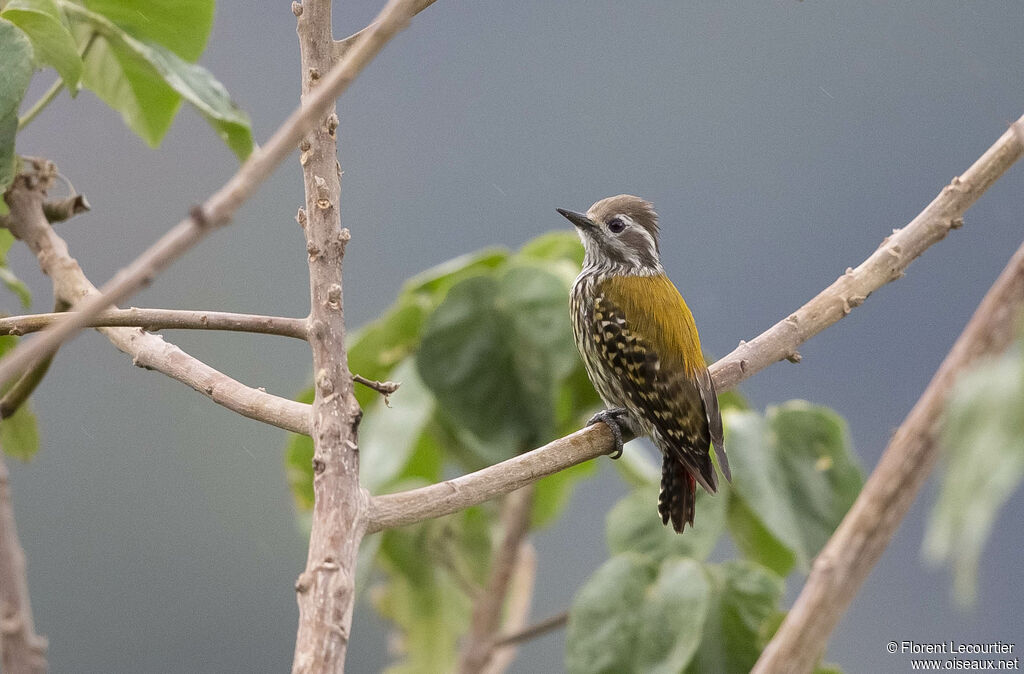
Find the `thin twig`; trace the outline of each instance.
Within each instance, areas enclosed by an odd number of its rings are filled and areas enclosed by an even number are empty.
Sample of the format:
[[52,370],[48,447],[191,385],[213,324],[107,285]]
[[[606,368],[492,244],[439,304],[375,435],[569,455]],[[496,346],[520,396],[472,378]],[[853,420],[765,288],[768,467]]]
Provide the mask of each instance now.
[[[0,361],[0,387],[29,369],[34,363],[52,353],[60,344],[86,325],[97,314],[125,300],[150,282],[163,270],[213,230],[228,223],[242,204],[249,199],[282,161],[288,157],[303,137],[321,121],[337,99],[391,38],[410,21],[412,8],[419,0],[392,0],[381,13],[375,25],[331,68],[307,74],[306,79],[315,75],[320,84],[304,96],[301,104],[262,146],[256,149],[231,178],[202,204],[191,209],[190,215],[171,229],[101,288],[99,293],[83,299],[69,316],[57,322],[34,339],[22,342]],[[330,55],[331,45],[324,45],[325,53]]]
[[[151,332],[170,329],[188,329],[242,332],[284,336],[306,340],[306,319],[209,311],[138,308],[105,310],[88,321],[85,327],[138,327]],[[42,330],[61,318],[62,313],[48,313],[0,318],[0,335],[23,335]]]
[[534,490],[531,484],[507,495],[502,506],[502,537],[495,551],[491,572],[485,591],[478,596],[473,608],[470,629],[463,646],[459,667],[460,674],[475,674],[484,670],[493,654],[493,638],[499,629],[513,571],[516,567],[520,547],[529,529]]
[[563,628],[568,623],[568,612],[564,611],[527,627],[521,630],[501,635],[494,641],[494,647],[499,648],[504,646],[518,644],[546,634],[557,629]]
[[895,434],[849,512],[814,562],[811,573],[800,595],[753,670],[760,674],[780,672],[811,672],[824,650],[830,634],[890,541],[938,457],[937,429],[944,405],[957,376],[982,357],[1002,353],[1014,339],[1018,317],[1024,305],[1024,247],[1023,243],[986,295],[924,392]]
[[[802,307],[751,341],[743,344],[710,367],[717,390],[724,391],[773,363],[793,355],[802,343],[842,318],[880,287],[902,276],[907,266],[927,248],[945,237],[950,230],[962,225],[962,215],[1024,152],[1019,130],[1024,124],[1023,116],[960,177],[956,178],[911,222],[885,239],[877,250],[856,268],[851,269]],[[374,532],[449,514],[512,491],[543,477],[612,451],[613,435],[603,423],[594,425],[527,453],[467,475],[426,487],[372,498],[367,533]]]
[[[161,337],[136,328],[112,327],[99,329],[118,349],[133,357],[133,363],[141,367],[157,370],[189,386],[235,412],[297,433],[310,434],[310,406],[268,394],[264,391],[246,386],[187,354]],[[46,219],[42,207],[45,191],[55,175],[55,169],[49,162],[32,163],[36,171],[19,174],[5,196],[10,207],[12,233],[27,244],[36,256],[42,270],[53,281],[55,296],[67,300],[97,296],[98,292],[85,276],[78,263],[69,253],[66,242],[56,234]]]
[[7,468],[0,455],[0,646],[2,671],[41,674],[47,671],[46,655],[48,640],[36,634],[29,597],[25,555],[18,539],[9,489]]
[[384,382],[368,379],[358,374],[353,374],[352,377],[355,382],[374,390],[383,395],[385,404],[390,406],[389,400],[389,396],[395,393],[399,388],[402,383],[398,382],[384,381]]

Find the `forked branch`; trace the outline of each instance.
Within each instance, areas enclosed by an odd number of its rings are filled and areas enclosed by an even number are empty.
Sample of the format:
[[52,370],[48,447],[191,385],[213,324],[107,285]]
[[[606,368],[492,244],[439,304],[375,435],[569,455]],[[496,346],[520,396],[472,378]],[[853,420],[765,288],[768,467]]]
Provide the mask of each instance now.
[[[108,327],[99,329],[118,349],[132,356],[134,364],[144,368],[157,370],[189,386],[239,414],[299,433],[309,434],[310,406],[272,395],[246,386],[187,354],[161,337],[137,328]],[[53,281],[55,296],[69,302],[83,298],[95,297],[99,294],[68,250],[66,242],[54,232],[43,211],[45,192],[55,174],[54,165],[43,160],[25,161],[26,171],[19,175],[7,193],[11,219],[10,226],[12,233],[27,244],[35,254],[42,270]]]

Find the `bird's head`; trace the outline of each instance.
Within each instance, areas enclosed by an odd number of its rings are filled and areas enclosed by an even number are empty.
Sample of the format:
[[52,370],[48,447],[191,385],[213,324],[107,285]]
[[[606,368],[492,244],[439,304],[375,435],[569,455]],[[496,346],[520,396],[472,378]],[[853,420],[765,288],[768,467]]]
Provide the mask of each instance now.
[[609,273],[651,275],[663,273],[660,262],[658,240],[658,217],[650,202],[632,195],[619,195],[600,200],[593,204],[585,214],[559,208],[557,211],[575,225],[585,248],[584,267]]

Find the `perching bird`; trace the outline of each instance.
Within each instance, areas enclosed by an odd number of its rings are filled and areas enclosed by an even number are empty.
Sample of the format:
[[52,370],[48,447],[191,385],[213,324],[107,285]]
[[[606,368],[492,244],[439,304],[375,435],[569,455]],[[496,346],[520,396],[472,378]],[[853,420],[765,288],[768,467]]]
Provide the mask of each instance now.
[[598,201],[584,214],[561,209],[556,210],[575,225],[585,248],[583,267],[572,288],[570,305],[575,340],[591,381],[609,409],[595,415],[588,423],[606,422],[616,438],[615,459],[622,453],[622,427],[639,436],[648,436],[663,454],[663,469],[658,507],[663,522],[681,533],[687,521],[693,526],[696,482],[713,494],[717,488],[717,479],[709,452],[713,442],[722,474],[731,480],[723,439],[721,418],[715,388],[703,356],[694,319],[682,296],[665,274],[659,255],[659,221],[651,203],[633,195],[619,195]]

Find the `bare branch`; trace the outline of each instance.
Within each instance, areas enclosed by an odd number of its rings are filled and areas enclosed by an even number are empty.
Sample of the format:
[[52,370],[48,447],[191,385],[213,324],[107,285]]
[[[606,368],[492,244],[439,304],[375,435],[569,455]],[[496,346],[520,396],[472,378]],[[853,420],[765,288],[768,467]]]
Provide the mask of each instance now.
[[469,630],[460,658],[459,671],[463,674],[475,674],[483,671],[488,665],[494,652],[493,639],[501,625],[502,612],[505,606],[511,578],[517,565],[519,549],[529,529],[534,490],[531,484],[506,496],[501,515],[503,535],[493,557],[491,573],[485,591],[479,594],[474,605]]
[[[927,248],[945,237],[949,230],[961,226],[963,214],[1024,152],[1019,129],[1024,128],[1023,116],[960,177],[956,178],[909,224],[885,239],[877,250],[856,268],[851,269],[798,310],[751,341],[746,342],[710,367],[717,390],[725,391],[774,362],[795,356],[797,348],[805,341],[838,321],[880,287],[902,276],[907,266]],[[604,424],[596,424],[537,449],[473,473],[433,485],[396,494],[376,496],[371,499],[368,533],[446,515],[512,491],[543,477],[612,451],[612,435]]]
[[[150,332],[168,329],[189,329],[242,332],[284,336],[306,340],[306,319],[210,311],[134,308],[114,309],[101,312],[88,321],[84,327],[139,327]],[[42,330],[61,318],[63,313],[48,313],[0,318],[0,335],[23,335]]]
[[810,576],[798,599],[752,671],[762,674],[773,672],[811,672],[824,650],[830,634],[891,539],[938,458],[937,428],[948,394],[958,375],[982,357],[1002,353],[1015,337],[1016,321],[1024,305],[1024,249],[1022,245],[986,295],[924,392],[893,437],[876,467],[847,515],[815,561]]
[[[307,405],[268,394],[264,391],[247,387],[187,354],[161,337],[136,328],[112,327],[99,329],[118,349],[132,356],[136,365],[161,372],[189,386],[235,412],[294,432],[308,434],[310,409]],[[52,279],[56,296],[68,301],[97,296],[98,292],[85,276],[78,263],[69,253],[66,242],[54,232],[43,214],[42,206],[45,190],[55,174],[53,164],[35,164],[38,171],[20,174],[6,194],[10,209],[12,233],[25,242],[38,258],[42,271]]]
[[[31,340],[23,341],[0,361],[0,387],[29,369],[34,363],[55,351],[59,344],[87,325],[95,315],[125,300],[151,281],[163,270],[213,230],[228,223],[238,209],[258,188],[333,106],[335,101],[391,38],[408,23],[417,0],[391,0],[371,28],[333,67],[306,72],[304,80],[316,77],[319,85],[303,96],[302,102],[263,145],[257,148],[230,179],[201,205],[193,208],[188,217],[182,220],[101,288],[101,292],[84,299],[73,307],[74,311]],[[331,42],[323,46],[324,53],[323,66],[330,66]],[[299,14],[303,5],[294,3]]]
[[[334,64],[330,0],[311,0],[293,3],[301,54],[303,111],[314,107],[316,124],[306,126],[299,146],[305,192],[305,208],[298,216],[306,236],[311,295],[309,335],[315,374],[315,397],[312,417],[314,506],[306,568],[296,583],[299,623],[292,672],[340,672],[344,669],[355,595],[355,570],[357,551],[365,529],[368,496],[359,484],[357,429],[361,412],[352,391],[353,383],[347,362],[343,305],[342,264],[349,231],[341,228],[339,205],[341,168],[337,158],[336,131],[340,123],[332,101],[357,72],[411,19],[418,0],[390,0],[363,36]],[[330,71],[325,82],[321,76]]]
[[2,654],[2,670],[10,672],[43,673],[47,671],[46,653],[48,640],[36,634],[29,598],[25,556],[17,535],[8,484],[8,471],[0,455],[0,650]]
[[[369,31],[375,24],[370,24],[359,31],[343,39],[334,41],[332,46],[333,56],[334,60],[340,60],[345,54],[355,43],[359,39]],[[415,16],[434,3],[437,0],[416,0],[412,10],[412,15]]]
[[[505,612],[505,617],[502,627],[504,632],[516,632],[524,629],[528,620],[533,597],[536,574],[536,552],[529,540],[524,540],[519,547],[516,563],[509,586]],[[511,665],[517,654],[516,643],[498,643],[494,641],[490,646],[492,653],[488,665],[482,670],[483,674],[503,674]]]

